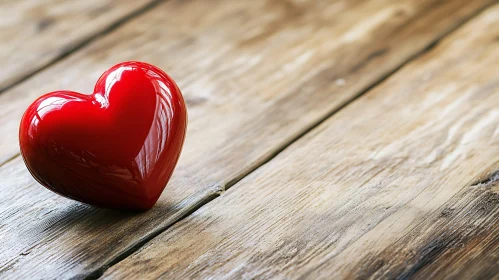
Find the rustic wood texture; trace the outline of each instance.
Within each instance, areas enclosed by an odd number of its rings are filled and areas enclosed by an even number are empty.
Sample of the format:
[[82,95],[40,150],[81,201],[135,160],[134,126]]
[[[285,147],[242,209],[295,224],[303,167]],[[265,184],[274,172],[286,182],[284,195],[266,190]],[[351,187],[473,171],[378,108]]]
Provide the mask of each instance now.
[[79,1],[47,0],[25,1],[15,0],[2,0],[0,4],[0,55],[0,91],[12,85],[39,70],[61,56],[125,19],[137,11],[143,9],[153,2],[152,0],[91,0]]
[[[483,179],[474,181],[467,185],[437,210],[427,214],[427,218],[420,224],[412,228],[402,237],[382,251],[368,251],[362,259],[358,259],[357,266],[350,266],[349,271],[345,276],[362,278],[368,275],[374,278],[393,278],[446,279],[491,279],[498,276],[499,250],[499,234],[497,230],[499,223],[499,193],[497,172],[499,164],[494,164],[484,174]],[[324,271],[320,270],[320,274],[329,274],[328,270],[333,267],[327,267]]]
[[[413,0],[329,1],[266,1],[194,0],[167,2],[129,23],[0,96],[0,160],[1,188],[0,207],[0,278],[63,278],[95,276],[192,211],[215,197],[220,192],[262,164],[287,145],[344,104],[395,70],[401,65],[495,0],[464,1]],[[60,197],[44,189],[31,178],[18,155],[17,138],[18,122],[24,110],[33,99],[43,93],[58,89],[69,89],[88,93],[98,77],[105,69],[118,62],[132,59],[151,62],[166,70],[176,79],[183,91],[189,108],[189,125],[185,148],[173,177],[156,207],[145,213],[122,213],[90,207]]]
[[495,6],[450,36],[422,57],[409,64],[380,85],[333,116],[223,194],[169,229],[126,259],[109,269],[104,279],[162,278],[167,279],[250,279],[255,278],[302,279],[324,279],[382,277],[402,279],[412,276],[422,279],[440,279],[444,277],[491,277],[499,273],[497,228],[499,215],[498,164],[499,143],[499,6]]

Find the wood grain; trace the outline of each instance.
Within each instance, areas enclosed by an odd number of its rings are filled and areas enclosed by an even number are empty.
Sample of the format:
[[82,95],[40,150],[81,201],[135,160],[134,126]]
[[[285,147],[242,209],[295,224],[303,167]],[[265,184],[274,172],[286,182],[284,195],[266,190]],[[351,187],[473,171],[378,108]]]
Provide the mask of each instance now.
[[[0,134],[0,157],[4,162],[0,172],[5,179],[0,182],[3,193],[0,206],[0,278],[49,278],[94,277],[203,204],[265,162],[287,145],[344,104],[394,71],[408,59],[423,51],[434,42],[494,1],[490,0],[464,1],[410,0],[332,1],[263,1],[196,0],[192,1],[170,1],[141,16],[29,80],[0,96]],[[17,128],[22,112],[34,98],[45,92],[61,89],[89,92],[98,76],[107,68],[117,62],[134,59],[150,62],[166,70],[176,79],[186,98],[189,110],[189,125],[186,144],[177,169],[157,206],[147,213],[122,213],[88,207],[62,198],[45,190],[31,179],[17,153]]]
[[5,0],[0,2],[0,46],[0,92],[51,63],[58,58],[66,54],[76,47],[107,30],[114,25],[125,20],[131,15],[153,3],[153,0],[96,0],[76,1],[54,0],[21,1],[17,0]]
[[[495,164],[483,174],[484,178],[479,180],[475,180],[464,187],[446,203],[433,212],[428,214],[426,219],[421,223],[407,231],[406,235],[388,246],[382,251],[370,251],[354,265],[349,265],[348,276],[358,278],[396,278],[441,279],[491,279],[498,276],[499,248],[499,234],[497,230],[499,223],[499,195],[497,170],[499,169],[499,164]],[[319,273],[326,274],[331,267],[327,267]]]
[[422,279],[439,279],[444,276],[490,277],[499,273],[497,231],[499,212],[498,176],[499,132],[499,28],[499,6],[495,6],[455,33],[422,57],[409,64],[386,81],[339,112],[217,198],[175,225],[105,273],[104,279],[162,278],[167,279],[271,279],[306,279],[374,278],[405,279],[412,276]]

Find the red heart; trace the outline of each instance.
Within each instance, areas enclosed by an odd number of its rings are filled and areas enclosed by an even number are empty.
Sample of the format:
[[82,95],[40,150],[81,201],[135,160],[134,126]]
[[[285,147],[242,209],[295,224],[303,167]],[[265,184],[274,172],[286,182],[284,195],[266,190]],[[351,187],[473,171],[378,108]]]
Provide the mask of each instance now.
[[52,92],[39,98],[28,107],[21,121],[19,138],[22,156],[30,172],[39,183],[58,194],[86,203],[102,207],[125,209],[149,209],[156,203],[170,178],[180,155],[185,135],[187,122],[187,113],[181,92],[173,80],[165,73],[157,67],[142,62],[126,62],[117,65],[105,72],[97,82],[93,94],[88,95],[67,91]]

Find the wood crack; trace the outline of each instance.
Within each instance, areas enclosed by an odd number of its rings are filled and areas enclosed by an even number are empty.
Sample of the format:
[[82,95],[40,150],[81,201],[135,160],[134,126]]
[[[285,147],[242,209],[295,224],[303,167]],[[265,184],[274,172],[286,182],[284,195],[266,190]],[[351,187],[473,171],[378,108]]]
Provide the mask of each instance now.
[[491,186],[495,185],[498,183],[499,179],[499,170],[497,170],[493,172],[485,178],[483,179],[479,179],[472,183],[471,186],[472,187]]

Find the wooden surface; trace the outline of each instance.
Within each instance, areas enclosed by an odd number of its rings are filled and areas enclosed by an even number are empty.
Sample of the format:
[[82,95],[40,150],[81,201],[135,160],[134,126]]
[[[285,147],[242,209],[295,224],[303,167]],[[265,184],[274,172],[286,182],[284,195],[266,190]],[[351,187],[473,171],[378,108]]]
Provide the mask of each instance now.
[[87,0],[83,1],[43,0],[30,1],[26,0],[2,0],[0,4],[0,55],[0,92],[22,80],[83,44],[94,39],[99,35],[111,29],[117,24],[134,16],[136,12],[147,8],[154,1],[150,0]]
[[[362,1],[263,1],[196,0],[190,1],[169,1],[143,9],[108,32],[0,95],[0,190],[0,279],[36,278],[98,278],[104,272],[104,278],[242,278],[297,278],[429,276],[467,275],[476,277],[496,274],[494,223],[497,217],[495,189],[496,145],[499,94],[498,65],[499,7],[489,7],[497,1],[380,0]],[[183,91],[189,110],[189,125],[186,145],[173,177],[156,207],[146,213],[123,213],[81,205],[45,190],[31,178],[17,152],[17,125],[24,110],[34,98],[46,92],[61,89],[89,92],[98,76],[110,66],[126,59],[152,62],[174,76]],[[97,33],[110,28],[101,23]],[[435,49],[427,49],[443,38]],[[457,266],[455,259],[467,266]]]
[[[494,155],[499,153],[499,139],[495,137],[499,130],[499,53],[498,42],[499,6],[486,13],[439,44],[436,49],[409,64],[387,81],[348,106],[296,142],[275,158],[232,187],[227,192],[158,237],[131,256],[109,270],[105,276],[118,279],[162,277],[184,279],[228,276],[235,279],[248,278],[300,278],[373,277],[403,278],[417,276],[423,279],[440,279],[444,276],[459,275],[462,270],[473,275],[476,271],[466,264],[479,262],[479,272],[489,276],[499,272],[496,255],[480,256],[483,250],[496,252],[499,248],[497,228],[499,213],[499,194],[495,185],[499,160]],[[474,178],[483,173],[483,178]]]

